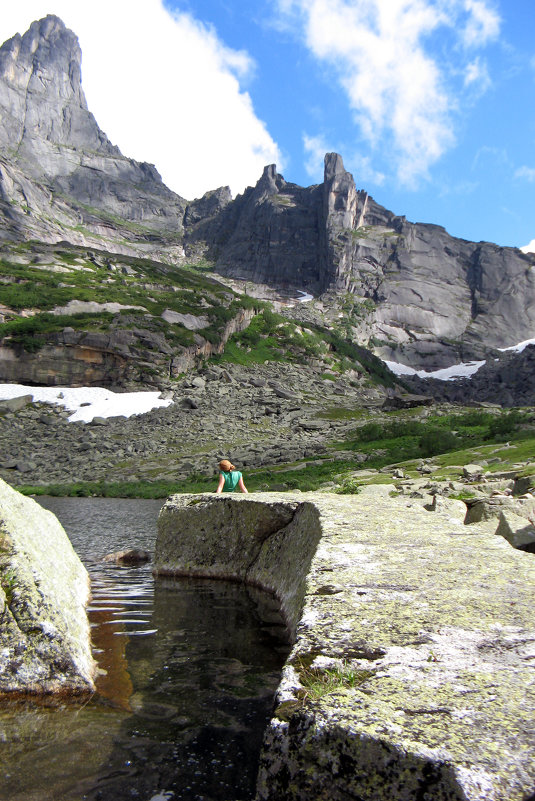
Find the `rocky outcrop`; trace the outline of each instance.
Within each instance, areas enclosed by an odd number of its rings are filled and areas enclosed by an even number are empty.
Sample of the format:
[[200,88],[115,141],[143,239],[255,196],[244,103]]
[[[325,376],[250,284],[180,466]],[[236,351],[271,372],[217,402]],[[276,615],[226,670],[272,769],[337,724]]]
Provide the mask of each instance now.
[[[0,199],[4,236],[58,241],[67,238],[75,244],[102,245],[102,236],[106,238],[110,250],[125,253],[161,253],[176,257],[182,253],[179,245],[186,202],[165,186],[154,166],[125,158],[100,129],[88,108],[81,84],[81,53],[77,38],[57,17],[51,15],[33,24],[23,36],[17,34],[0,47]],[[155,236],[159,238],[158,246],[149,241]]]
[[352,175],[345,170],[340,155],[331,152],[325,156],[324,184],[305,189],[286,182],[273,165],[266,167],[259,182],[209,220],[186,232],[186,250],[204,241],[207,256],[215,260],[217,270],[226,275],[274,285],[304,288],[316,294],[331,290],[338,295],[347,293],[363,303],[376,344],[375,352],[385,358],[429,370],[480,357],[494,348],[509,346],[531,337],[535,328],[535,307],[532,301],[535,294],[535,258],[516,249],[456,239],[439,226],[409,222],[378,205],[364,190],[357,190]]
[[217,270],[226,275],[281,286],[308,287],[319,292],[322,288],[320,249],[321,187],[312,187],[307,189],[288,183],[276,171],[275,164],[265,168],[262,176],[254,188],[248,188],[217,215],[189,229],[185,240],[186,254],[202,245],[208,258],[216,261]]
[[91,653],[89,625],[85,609],[89,596],[89,578],[58,520],[34,501],[21,495],[0,479],[0,614],[2,621],[0,632],[0,693],[73,693],[92,691],[95,668]]
[[[176,496],[169,498],[159,515],[154,571],[158,575],[193,576],[238,580],[272,591],[276,589],[290,631],[294,634],[303,608],[306,576],[320,536],[314,506],[283,500],[270,504],[253,498],[244,507],[236,507],[221,497],[215,505],[211,497]],[[189,534],[193,527],[196,532],[194,539]]]
[[496,534],[504,537],[512,547],[531,553],[535,553],[535,526],[527,517],[522,517],[510,510],[502,510],[499,516],[499,522]]
[[391,498],[389,486],[371,488],[352,498],[317,494],[244,496],[172,496],[161,511],[155,571],[230,577],[267,586],[280,598],[292,628],[298,618],[294,647],[284,669],[275,711],[266,735],[256,798],[281,801],[358,798],[364,801],[403,801],[423,797],[453,801],[523,801],[531,795],[535,778],[531,756],[534,745],[531,712],[535,698],[531,666],[534,634],[530,586],[535,578],[533,556],[515,551],[501,538],[476,525],[466,526],[448,511],[431,513],[407,498]]

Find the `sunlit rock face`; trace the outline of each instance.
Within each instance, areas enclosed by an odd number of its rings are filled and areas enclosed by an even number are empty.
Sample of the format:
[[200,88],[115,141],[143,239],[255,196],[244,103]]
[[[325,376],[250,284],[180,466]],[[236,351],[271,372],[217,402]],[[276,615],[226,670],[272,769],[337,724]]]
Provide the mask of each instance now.
[[429,370],[483,356],[492,348],[508,346],[532,336],[535,325],[535,256],[514,249],[456,239],[438,225],[412,223],[380,206],[365,190],[358,190],[340,155],[329,152],[325,158],[324,183],[307,189],[286,182],[273,165],[266,167],[259,181],[215,215],[187,231],[186,244],[203,241],[218,270],[227,275],[269,284],[305,288],[316,294],[329,291],[371,301],[376,310],[370,316],[374,338],[382,343],[375,351],[384,357]]
[[523,801],[531,796],[535,779],[533,756],[535,745],[532,722],[535,693],[532,666],[534,637],[531,590],[535,576],[533,555],[516,550],[487,523],[465,525],[456,505],[445,504],[430,512],[417,500],[389,496],[393,487],[387,485],[364,488],[357,497],[314,493],[257,494],[248,496],[176,495],[169,498],[160,515],[155,564],[156,572],[227,577],[262,585],[278,595],[293,632],[294,646],[285,666],[273,717],[266,733],[257,790],[257,801],[308,801],[358,799],[365,801],[412,801],[418,797],[442,801]]
[[326,153],[323,183],[305,188],[286,181],[273,164],[266,167],[257,184],[233,199],[227,186],[212,190],[190,204],[165,186],[154,166],[125,158],[109,140],[87,107],[81,83],[81,53],[77,38],[58,18],[52,15],[34,23],[23,36],[17,35],[0,47],[0,240],[16,241],[34,239],[46,242],[67,242],[115,253],[144,256],[174,264],[208,258],[221,274],[277,287],[299,289],[323,296],[323,310],[335,307],[345,316],[344,301],[355,301],[361,312],[350,323],[356,338],[383,358],[430,371],[461,362],[486,358],[496,348],[508,347],[532,337],[535,329],[535,254],[484,242],[476,243],[454,238],[438,225],[412,223],[379,205],[364,189],[359,189],[337,153]]
[[5,224],[12,234],[28,234],[28,230],[46,241],[66,239],[77,244],[103,245],[103,238],[111,243],[110,249],[120,252],[149,250],[146,235],[158,233],[163,240],[173,235],[175,251],[180,234],[186,202],[165,186],[154,166],[125,158],[101,130],[87,106],[81,83],[81,52],[77,38],[57,17],[50,15],[34,23],[22,37],[18,34],[0,47],[0,199],[7,203]]
[[92,691],[95,666],[91,653],[89,625],[85,607],[89,597],[89,577],[57,518],[34,501],[21,495],[0,479],[0,614],[2,624],[0,628],[0,694],[27,693],[37,694],[52,693],[66,694]]

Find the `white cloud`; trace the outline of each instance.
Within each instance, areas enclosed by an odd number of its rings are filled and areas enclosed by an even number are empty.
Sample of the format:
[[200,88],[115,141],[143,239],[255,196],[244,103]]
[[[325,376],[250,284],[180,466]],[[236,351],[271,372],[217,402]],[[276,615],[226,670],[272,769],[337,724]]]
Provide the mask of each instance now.
[[155,164],[167,184],[178,193],[191,199],[221,185],[229,184],[234,193],[257,181],[265,164],[281,161],[280,152],[263,122],[256,116],[250,95],[239,84],[249,79],[254,65],[248,53],[227,48],[214,31],[187,14],[170,14],[159,0],[93,0],[91,4],[68,0],[25,0],[21,3],[5,3],[0,18],[0,41],[27,30],[32,21],[53,12],[78,35],[82,49],[83,87],[91,110],[100,126],[126,156]]
[[515,178],[525,179],[530,182],[535,182],[535,168],[526,166],[522,166],[516,170],[514,174]]
[[481,61],[479,57],[478,57],[468,64],[465,71],[464,83],[465,87],[469,87],[477,90],[478,92],[483,93],[491,86],[491,80],[488,71],[487,63]]
[[[458,98],[448,83],[459,64],[440,64],[435,52],[428,42],[439,30],[453,36],[457,45],[480,46],[498,33],[499,19],[484,0],[276,0],[280,13],[288,26],[298,32],[313,55],[331,68],[345,93],[359,129],[373,150],[388,154],[389,163],[395,164],[399,179],[406,185],[414,185],[419,178],[427,175],[429,168],[455,141],[453,117],[458,107]],[[481,89],[486,77],[483,65],[473,61],[466,74],[470,84],[477,80]]]
[[485,0],[465,0],[465,7],[468,17],[463,33],[464,44],[469,47],[482,45],[498,36],[500,28],[500,18],[496,11],[493,10]]

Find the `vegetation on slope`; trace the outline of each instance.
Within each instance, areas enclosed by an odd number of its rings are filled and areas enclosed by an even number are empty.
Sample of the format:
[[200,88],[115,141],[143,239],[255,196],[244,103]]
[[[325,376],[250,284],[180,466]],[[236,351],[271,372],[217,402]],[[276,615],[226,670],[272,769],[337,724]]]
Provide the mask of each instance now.
[[[171,323],[160,317],[165,310],[206,319],[207,323],[198,333],[211,343],[219,341],[224,327],[241,310],[259,305],[252,298],[239,295],[193,266],[169,266],[143,259],[93,251],[82,248],[56,246],[45,250],[28,243],[10,247],[10,252],[0,260],[0,279],[5,321],[0,323],[0,336],[32,352],[47,343],[47,336],[68,326],[81,331],[106,331],[124,328],[141,328],[163,336],[173,347],[190,345],[193,341],[194,333],[179,322]],[[136,309],[123,309],[114,315],[104,310],[76,314],[52,314],[53,310],[67,306],[72,301],[107,303],[140,307]]]
[[[338,492],[355,493],[361,485],[371,482],[392,482],[391,471],[401,466],[406,475],[416,477],[422,460],[432,459],[435,468],[433,477],[442,480],[458,479],[463,464],[480,460],[488,461],[487,469],[490,473],[513,469],[519,462],[532,460],[535,449],[535,415],[533,410],[520,409],[506,412],[472,410],[442,415],[434,413],[427,418],[411,419],[422,410],[389,413],[380,421],[360,421],[352,436],[343,442],[331,443],[331,449],[337,451],[335,458],[328,453],[321,458],[246,470],[246,478],[249,491],[291,490],[312,491],[328,486]],[[216,478],[197,474],[191,474],[176,481],[122,481],[78,482],[74,484],[17,487],[26,494],[48,494],[52,495],[163,498],[175,492],[207,492],[215,490]],[[387,465],[391,468],[388,472],[371,474]],[[356,461],[355,450],[365,459]],[[338,455],[347,450],[347,459]],[[442,435],[451,434],[453,439]]]

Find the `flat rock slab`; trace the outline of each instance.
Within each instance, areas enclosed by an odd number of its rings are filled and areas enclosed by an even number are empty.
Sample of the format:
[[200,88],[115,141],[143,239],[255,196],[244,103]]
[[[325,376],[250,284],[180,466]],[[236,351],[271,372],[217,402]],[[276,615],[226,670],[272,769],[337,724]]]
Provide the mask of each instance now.
[[[388,496],[389,487],[371,487],[357,496],[337,496],[323,493],[172,496],[162,510],[155,560],[157,571],[222,576],[260,584],[276,592],[295,632],[295,645],[283,671],[275,712],[266,734],[258,784],[258,799],[400,801],[528,801],[535,792],[534,670],[535,632],[532,597],[535,569],[534,556],[513,549],[504,539],[475,524],[468,526],[447,511],[428,512],[415,501]],[[331,675],[339,678],[319,692],[316,686]],[[256,520],[270,520],[248,533],[246,528]]]

